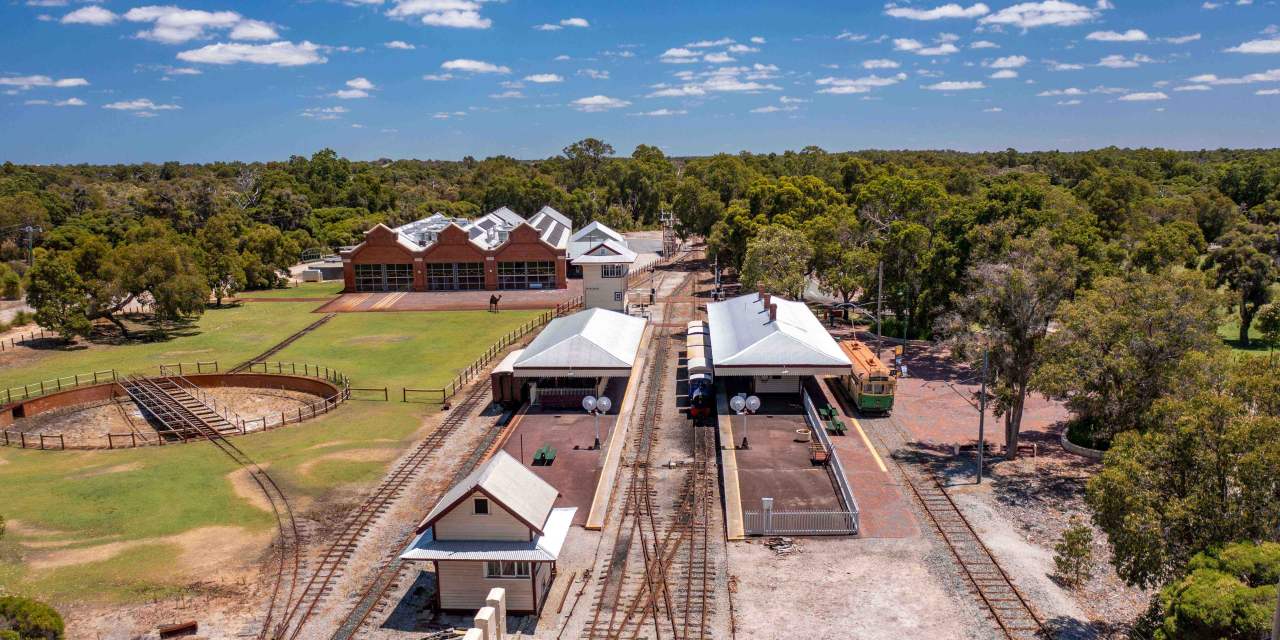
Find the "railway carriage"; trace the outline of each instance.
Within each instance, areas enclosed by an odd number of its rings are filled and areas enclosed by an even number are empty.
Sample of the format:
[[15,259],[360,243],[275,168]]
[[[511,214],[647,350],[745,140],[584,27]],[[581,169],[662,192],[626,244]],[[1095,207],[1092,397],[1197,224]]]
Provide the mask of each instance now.
[[864,412],[890,413],[893,407],[896,379],[870,348],[859,340],[845,340],[840,343],[842,349],[848,357],[852,364],[849,375],[841,376],[841,381],[853,399],[858,410]]
[[705,321],[688,322],[686,333],[686,351],[688,378],[689,417],[696,422],[710,419],[714,414],[715,395],[713,381],[713,371],[709,338]]

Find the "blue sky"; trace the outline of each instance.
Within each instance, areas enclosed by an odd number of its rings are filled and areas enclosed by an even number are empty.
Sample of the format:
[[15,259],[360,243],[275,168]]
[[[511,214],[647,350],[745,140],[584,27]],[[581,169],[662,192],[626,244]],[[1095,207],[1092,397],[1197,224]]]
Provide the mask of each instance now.
[[453,0],[260,1],[175,0],[176,4],[150,4],[144,0],[0,0],[0,160],[41,163],[282,159],[328,146],[352,158],[548,157],[576,139],[595,135],[627,154],[639,143],[654,144],[675,155],[796,149],[813,144],[832,151],[869,148],[1078,149],[1112,145],[1195,148],[1280,146],[1280,7],[1275,0],[1156,1],[1112,0],[849,2],[560,2]]

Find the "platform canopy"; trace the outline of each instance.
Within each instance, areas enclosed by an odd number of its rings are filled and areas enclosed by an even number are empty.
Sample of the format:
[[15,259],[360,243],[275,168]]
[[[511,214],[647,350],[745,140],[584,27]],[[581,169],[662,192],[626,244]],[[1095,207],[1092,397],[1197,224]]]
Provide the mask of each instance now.
[[[851,362],[839,346],[805,304],[773,296],[752,293],[708,305],[708,325],[716,373],[721,376],[776,376],[843,375],[850,373]],[[770,307],[776,305],[776,317],[772,317]]]
[[629,377],[638,351],[645,325],[645,320],[605,309],[593,308],[551,321],[527,347],[513,365],[514,375],[519,378],[566,377]]

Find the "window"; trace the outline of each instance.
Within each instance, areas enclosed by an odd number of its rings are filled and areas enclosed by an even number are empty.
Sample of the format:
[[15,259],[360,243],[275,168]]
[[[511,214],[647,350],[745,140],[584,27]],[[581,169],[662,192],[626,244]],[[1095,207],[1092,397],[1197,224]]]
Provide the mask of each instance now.
[[624,274],[624,266],[620,264],[603,264],[601,267],[601,278],[621,278]]
[[500,578],[504,579],[513,578],[530,578],[532,574],[532,563],[527,561],[486,561],[486,578]]
[[484,280],[483,263],[430,263],[426,264],[427,272],[427,290],[484,290]]
[[473,513],[476,515],[489,515],[489,501],[484,498],[476,498],[473,502]]
[[411,291],[413,283],[412,264],[354,264],[355,285],[357,292]]
[[500,289],[549,289],[556,287],[555,270],[555,263],[548,261],[498,262],[498,285]]

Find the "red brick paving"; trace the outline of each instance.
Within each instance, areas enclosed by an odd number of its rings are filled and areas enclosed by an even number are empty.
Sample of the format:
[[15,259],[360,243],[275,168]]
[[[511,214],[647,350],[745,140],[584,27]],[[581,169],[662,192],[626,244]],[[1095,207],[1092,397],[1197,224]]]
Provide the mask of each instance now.
[[[774,497],[774,511],[804,509],[841,510],[840,501],[826,468],[811,463],[808,443],[794,442],[796,429],[807,429],[808,425],[803,415],[760,414],[749,417],[746,431],[750,446],[748,450],[738,449],[735,453],[737,464],[742,507],[744,511],[759,511],[762,497]],[[735,444],[740,445],[743,437],[743,419],[735,415],[731,418]]]

